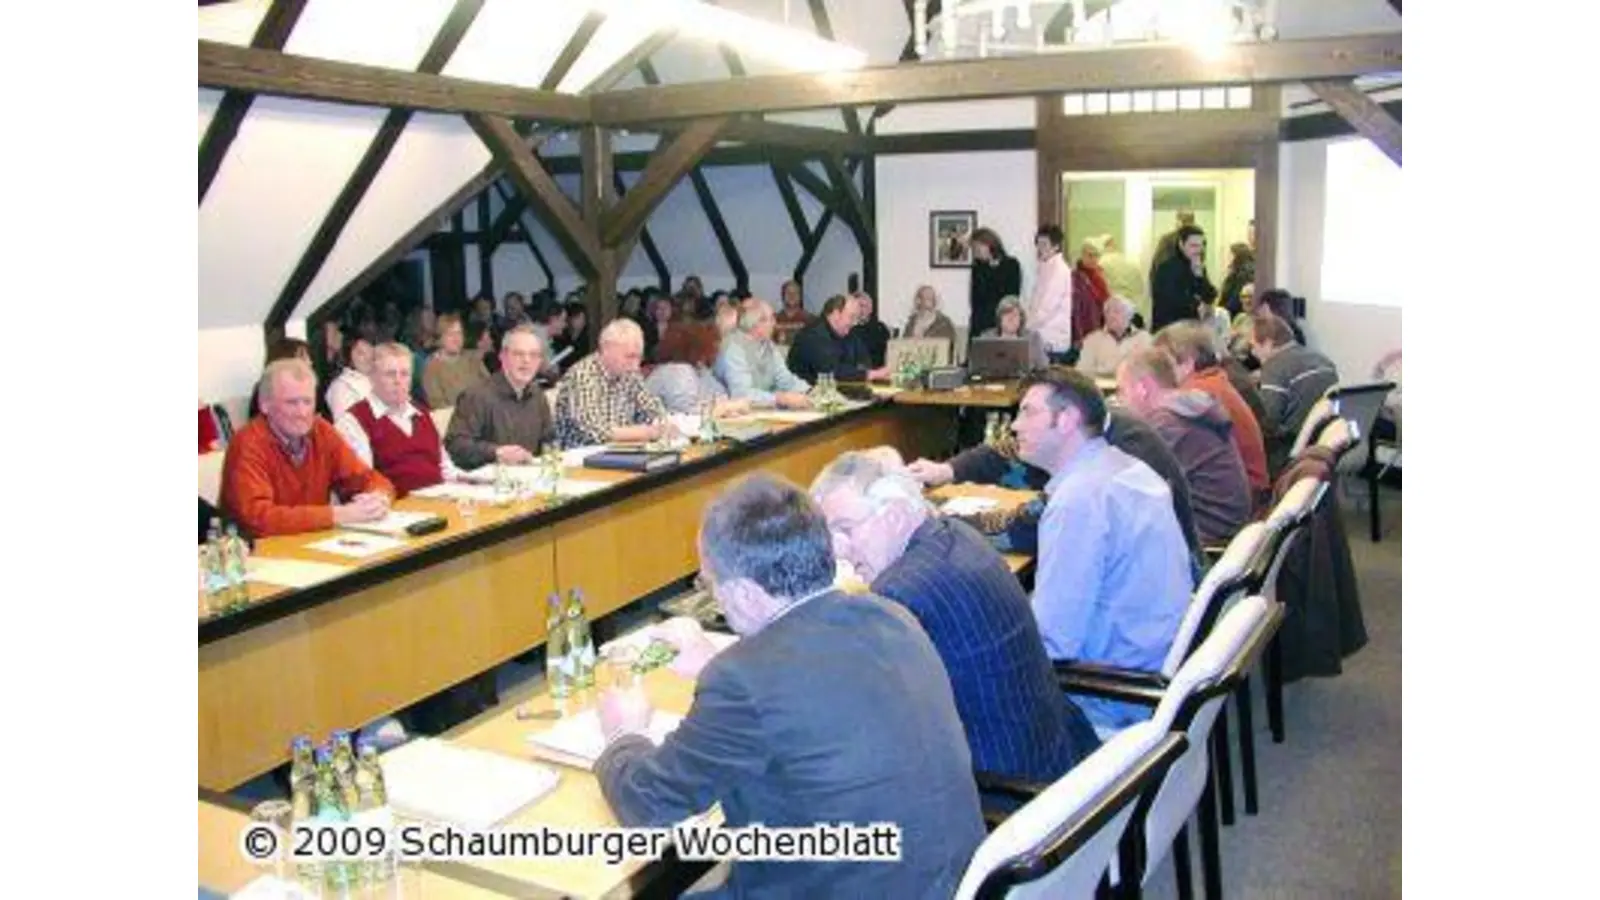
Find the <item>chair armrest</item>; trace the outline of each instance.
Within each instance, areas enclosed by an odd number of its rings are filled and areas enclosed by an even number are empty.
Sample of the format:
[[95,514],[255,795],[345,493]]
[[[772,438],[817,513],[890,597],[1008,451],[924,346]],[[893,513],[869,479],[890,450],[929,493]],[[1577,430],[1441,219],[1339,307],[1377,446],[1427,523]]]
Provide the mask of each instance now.
[[975,770],[973,774],[976,786],[980,792],[1004,795],[1024,801],[1029,801],[1041,794],[1048,786],[1048,784],[1030,781],[983,770]]
[[1151,706],[1158,706],[1168,686],[1168,680],[1158,673],[1124,669],[1078,661],[1057,661],[1054,665],[1059,687],[1065,692],[1083,694]]

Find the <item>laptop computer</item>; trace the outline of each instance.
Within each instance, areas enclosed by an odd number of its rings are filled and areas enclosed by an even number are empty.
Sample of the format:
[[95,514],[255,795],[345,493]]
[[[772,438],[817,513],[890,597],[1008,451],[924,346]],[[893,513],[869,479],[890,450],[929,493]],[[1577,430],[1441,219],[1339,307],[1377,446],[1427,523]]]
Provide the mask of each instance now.
[[1031,357],[1031,341],[1026,338],[998,337],[980,337],[971,342],[968,355],[968,369],[972,378],[986,380],[1001,380],[1021,377],[1034,368],[1034,361]]
[[921,368],[949,366],[951,351],[951,341],[946,338],[895,338],[887,342],[885,356],[885,364],[891,373],[899,371],[902,362],[908,359],[918,364]]

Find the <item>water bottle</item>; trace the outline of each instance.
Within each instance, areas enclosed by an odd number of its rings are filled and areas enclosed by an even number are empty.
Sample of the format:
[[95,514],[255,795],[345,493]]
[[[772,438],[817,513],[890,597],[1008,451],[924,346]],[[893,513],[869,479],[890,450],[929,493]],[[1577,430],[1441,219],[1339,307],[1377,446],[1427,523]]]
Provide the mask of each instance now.
[[575,588],[570,591],[566,614],[568,645],[574,679],[572,684],[581,690],[594,685],[595,652],[590,627],[587,621],[581,591]]
[[[316,772],[314,785],[315,821],[318,825],[327,826],[339,825],[349,821],[350,812],[341,789],[331,750],[325,746],[317,749],[315,758]],[[324,885],[336,889],[343,889],[354,886],[356,880],[354,868],[345,862],[337,861],[326,861],[317,866]],[[301,878],[307,878],[303,870]]]
[[219,518],[213,518],[208,529],[208,535],[204,553],[205,585],[206,601],[208,612],[218,612],[225,608],[230,598],[222,539],[221,522]]
[[393,843],[393,816],[388,804],[386,786],[376,745],[369,739],[363,738],[358,743],[358,756],[354,779],[357,798],[355,820],[365,833],[367,829],[378,828],[391,834],[387,851],[381,856],[366,860],[363,867],[365,879],[371,884],[386,882],[394,876],[396,868],[395,849]]
[[249,601],[247,581],[247,560],[249,553],[248,545],[239,534],[236,524],[229,523],[221,544],[226,580],[227,599],[230,607],[248,605]]
[[552,592],[547,599],[547,619],[546,664],[547,686],[551,697],[559,699],[568,697],[571,692],[573,679],[567,626],[560,592]]

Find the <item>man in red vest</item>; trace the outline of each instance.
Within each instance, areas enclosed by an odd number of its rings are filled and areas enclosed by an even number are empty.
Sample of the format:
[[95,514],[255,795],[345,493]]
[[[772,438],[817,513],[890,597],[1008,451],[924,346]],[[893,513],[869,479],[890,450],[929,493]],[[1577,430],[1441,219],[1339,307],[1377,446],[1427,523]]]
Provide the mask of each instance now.
[[411,399],[410,394],[413,355],[409,349],[396,343],[387,343],[376,347],[372,369],[372,394],[354,404],[336,421],[335,426],[357,456],[387,477],[402,495],[455,478],[459,473],[443,449],[441,437],[427,408]]

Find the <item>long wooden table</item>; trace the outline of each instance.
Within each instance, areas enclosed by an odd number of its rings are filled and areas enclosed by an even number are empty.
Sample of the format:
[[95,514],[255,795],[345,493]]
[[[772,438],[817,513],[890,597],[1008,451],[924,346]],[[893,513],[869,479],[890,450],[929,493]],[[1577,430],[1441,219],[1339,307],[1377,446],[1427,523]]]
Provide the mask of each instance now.
[[[919,389],[902,390],[893,392],[883,391],[883,395],[891,397],[895,403],[914,406],[967,407],[998,409],[1008,409],[1016,407],[1020,402],[1020,380],[1014,379],[983,384],[971,384],[950,390],[934,391]],[[1116,379],[1098,377],[1093,380],[1102,393],[1108,396],[1116,392]]]
[[[447,530],[408,541],[405,548],[359,563],[347,575],[300,590],[251,585],[251,605],[240,612],[199,621],[199,782],[222,791],[287,762],[289,743],[299,734],[322,736],[337,728],[353,729],[474,676],[544,642],[545,597],[553,590],[583,589],[591,618],[598,618],[696,571],[695,526],[706,503],[731,481],[760,470],[805,484],[840,452],[888,444],[912,458],[929,446],[939,426],[935,416],[882,403],[808,424],[776,426],[777,433],[735,448],[691,452],[677,469],[645,475],[576,469],[571,476],[613,482],[615,487],[548,509],[537,501],[506,509],[484,508],[468,525],[449,501],[406,498],[396,508],[437,512],[449,521]],[[347,564],[351,561],[307,548],[335,531],[261,540],[257,556]]]

